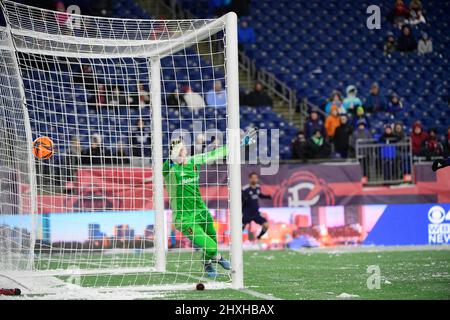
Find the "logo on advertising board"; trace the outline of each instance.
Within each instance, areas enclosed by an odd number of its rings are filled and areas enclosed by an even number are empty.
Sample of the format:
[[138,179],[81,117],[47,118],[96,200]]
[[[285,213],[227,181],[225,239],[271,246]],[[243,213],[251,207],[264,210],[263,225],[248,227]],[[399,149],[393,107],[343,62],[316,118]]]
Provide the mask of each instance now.
[[283,181],[273,197],[275,206],[280,207],[296,207],[320,205],[335,205],[335,196],[331,188],[330,188],[325,180],[319,178],[310,172],[304,171],[297,171],[288,178]]
[[428,214],[429,223],[428,226],[428,240],[429,244],[450,244],[450,209],[447,213],[444,208],[440,206],[434,206],[429,209]]

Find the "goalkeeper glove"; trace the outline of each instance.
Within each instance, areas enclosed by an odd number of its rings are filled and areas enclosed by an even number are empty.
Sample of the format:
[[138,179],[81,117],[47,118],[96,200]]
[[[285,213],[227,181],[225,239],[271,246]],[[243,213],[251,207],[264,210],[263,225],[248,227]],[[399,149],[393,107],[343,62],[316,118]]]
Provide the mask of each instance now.
[[252,128],[248,130],[247,131],[241,141],[241,147],[256,143],[257,134],[258,128]]

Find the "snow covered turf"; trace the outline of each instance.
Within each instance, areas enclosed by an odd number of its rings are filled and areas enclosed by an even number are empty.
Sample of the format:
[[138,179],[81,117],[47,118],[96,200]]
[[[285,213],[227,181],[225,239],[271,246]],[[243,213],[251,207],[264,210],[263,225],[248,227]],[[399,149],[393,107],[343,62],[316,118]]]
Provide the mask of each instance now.
[[[101,281],[102,274],[95,277],[95,283],[104,284],[99,287],[92,287],[93,281],[87,278],[79,285],[68,283],[66,277],[43,276],[39,277],[10,277],[0,276],[0,287],[17,287],[22,289],[23,295],[19,297],[10,297],[0,296],[0,299],[406,299],[450,299],[450,246],[390,247],[347,247],[270,251],[246,251],[244,256],[246,289],[238,291],[229,288],[227,281],[210,283],[205,280],[190,279],[189,284],[177,284],[178,290],[166,285],[147,287],[148,281],[145,275],[140,278],[134,278],[131,286],[125,275],[108,276],[108,282]],[[195,291],[195,282],[204,282],[206,289],[202,291]],[[371,270],[379,270],[375,275]]]

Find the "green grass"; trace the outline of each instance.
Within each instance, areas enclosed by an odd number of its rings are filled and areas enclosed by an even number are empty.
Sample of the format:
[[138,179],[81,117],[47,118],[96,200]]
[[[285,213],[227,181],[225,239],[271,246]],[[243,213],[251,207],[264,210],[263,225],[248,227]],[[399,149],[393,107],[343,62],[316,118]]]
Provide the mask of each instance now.
[[[290,250],[274,251],[248,251],[244,253],[245,269],[245,286],[250,290],[281,299],[340,299],[342,294],[349,294],[355,299],[450,299],[450,247],[433,248],[429,247],[413,248],[404,247],[402,248],[353,248],[319,249],[295,251]],[[146,284],[153,281],[165,283],[172,282],[181,283],[187,281],[185,277],[166,274],[164,279],[157,275],[152,275],[153,280],[149,281],[148,276],[124,275],[85,277],[82,285],[113,285]],[[208,282],[205,291],[188,290],[164,292],[163,299],[259,299],[247,291],[225,290],[208,290]],[[366,270],[371,264],[379,267],[381,276],[380,289],[368,289],[367,280],[370,275]],[[193,265],[186,263],[176,266],[181,270],[187,267],[199,272],[197,264]],[[229,279],[223,275],[224,280]]]
[[[249,289],[283,299],[336,299],[343,293],[354,295],[359,299],[450,299],[450,250],[395,251],[367,252],[337,252],[303,251],[284,251],[245,252],[245,284]],[[255,297],[231,290],[191,292],[181,292],[167,297],[181,299],[250,299]],[[381,277],[380,289],[367,289],[367,280],[370,275],[366,272],[369,265],[379,265]]]

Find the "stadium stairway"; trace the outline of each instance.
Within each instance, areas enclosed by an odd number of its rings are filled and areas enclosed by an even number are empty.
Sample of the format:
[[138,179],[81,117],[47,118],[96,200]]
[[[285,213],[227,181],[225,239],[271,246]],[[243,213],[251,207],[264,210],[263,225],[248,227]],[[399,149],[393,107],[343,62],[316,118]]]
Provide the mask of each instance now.
[[[135,2],[145,11],[149,14],[154,14],[156,12],[159,17],[174,17],[179,19],[184,18],[178,15],[180,13],[175,12],[161,0],[150,1],[142,0],[136,0]],[[248,76],[247,70],[243,68],[241,63],[239,70],[239,80],[241,93],[253,90],[256,80]],[[281,115],[286,119],[290,119],[290,114],[288,106],[284,101],[274,94],[269,93],[269,94],[273,101],[273,111]],[[223,56],[219,54],[212,56],[212,59],[208,57],[210,50],[206,43],[202,44],[198,49],[199,53],[201,53],[203,58],[213,65],[223,63]],[[299,129],[303,125],[302,119],[299,113],[295,113],[293,116],[291,125]],[[184,13],[184,17],[188,14]]]

